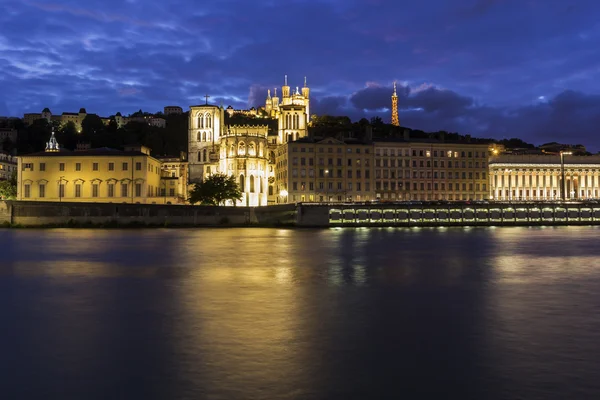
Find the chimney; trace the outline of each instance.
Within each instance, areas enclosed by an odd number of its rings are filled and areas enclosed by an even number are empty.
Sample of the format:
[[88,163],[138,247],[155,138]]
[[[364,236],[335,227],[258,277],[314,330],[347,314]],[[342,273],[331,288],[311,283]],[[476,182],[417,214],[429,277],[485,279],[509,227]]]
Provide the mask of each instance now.
[[467,143],[471,142],[471,135],[465,135],[466,142],[469,142]]
[[404,132],[404,139],[405,141],[409,141],[410,139],[410,131],[409,129],[405,129]]
[[445,140],[445,132],[441,131],[443,132],[440,132],[439,137],[439,141],[443,143]]

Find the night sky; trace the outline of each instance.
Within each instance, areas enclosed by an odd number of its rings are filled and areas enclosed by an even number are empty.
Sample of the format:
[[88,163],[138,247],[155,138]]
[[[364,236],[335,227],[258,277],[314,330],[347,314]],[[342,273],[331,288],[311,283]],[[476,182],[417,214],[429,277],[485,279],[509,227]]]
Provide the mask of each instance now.
[[139,109],[155,113],[167,105],[187,106],[204,103],[204,94],[211,95],[210,102],[242,108],[263,105],[267,88],[280,87],[287,73],[291,87],[302,86],[305,74],[311,89],[311,113],[349,116],[353,119],[380,115],[388,122],[392,81],[398,81],[401,125],[415,129],[452,131],[486,137],[519,137],[537,144],[552,141],[584,144],[597,151],[596,136],[600,131],[600,2],[593,0],[422,0],[410,2],[397,0],[161,0],[124,0],[0,1],[0,115],[22,116],[23,112],[39,112],[46,106],[56,113],[84,108],[105,117],[120,111],[126,115]]

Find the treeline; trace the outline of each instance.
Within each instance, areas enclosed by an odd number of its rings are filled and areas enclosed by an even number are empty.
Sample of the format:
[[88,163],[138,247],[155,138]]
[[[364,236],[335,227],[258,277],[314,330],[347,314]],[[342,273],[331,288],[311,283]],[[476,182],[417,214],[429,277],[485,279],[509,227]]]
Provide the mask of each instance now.
[[450,142],[493,143],[501,144],[510,149],[520,148],[525,149],[533,149],[537,146],[517,138],[506,139],[476,138],[454,132],[441,131],[433,132],[425,132],[421,130],[416,130],[386,123],[379,117],[374,117],[369,120],[363,118],[353,123],[348,117],[342,116],[332,116],[324,115],[322,116],[312,115],[309,129],[309,133],[315,137],[352,137],[362,140],[366,140],[367,127],[371,126],[372,138],[403,138],[407,129],[410,139],[431,139],[442,140]]
[[163,116],[166,120],[166,128],[151,126],[143,122],[132,121],[120,128],[113,118],[106,126],[97,115],[88,114],[82,123],[81,132],[78,132],[76,125],[71,121],[62,126],[57,122],[48,123],[45,119],[36,120],[32,125],[26,126],[20,121],[13,123],[13,127],[18,130],[18,138],[17,143],[7,142],[3,143],[4,150],[9,152],[16,149],[18,154],[24,154],[43,151],[53,128],[57,139],[61,147],[70,150],[74,150],[78,144],[90,144],[91,148],[106,147],[119,149],[124,146],[134,144],[140,144],[150,148],[154,156],[170,155],[175,156],[179,155],[181,151],[187,151],[187,142],[188,126],[187,113],[178,115],[174,114]]
[[[25,126],[21,120],[11,120],[10,125],[3,126],[18,129],[18,139],[16,144],[7,139],[0,144],[5,152],[15,152],[22,154],[43,151],[51,133],[53,126],[59,143],[63,148],[74,150],[78,143],[90,144],[92,148],[107,147],[119,149],[126,145],[139,144],[149,147],[155,156],[171,155],[175,156],[187,151],[188,143],[188,112],[181,114],[160,115],[166,122],[166,128],[151,126],[146,123],[133,121],[120,128],[113,118],[107,126],[97,115],[89,114],[83,121],[80,133],[74,123],[70,122],[62,126],[57,122],[48,123],[45,119],[36,120],[31,126]],[[363,118],[355,122],[344,116],[312,115],[308,134],[314,137],[351,137],[361,140],[367,140],[367,127],[371,127],[372,138],[403,138],[407,129],[411,139],[434,139],[448,141],[461,141],[475,143],[499,143],[510,149],[535,149],[536,146],[517,138],[499,140],[484,138],[474,138],[454,132],[439,131],[435,132],[426,132],[387,124],[379,117],[369,119]],[[276,134],[278,129],[278,120],[269,118],[257,118],[253,116],[238,114],[231,116],[225,113],[224,126],[233,125],[268,125],[270,133]],[[151,115],[140,110],[131,116],[140,116]]]

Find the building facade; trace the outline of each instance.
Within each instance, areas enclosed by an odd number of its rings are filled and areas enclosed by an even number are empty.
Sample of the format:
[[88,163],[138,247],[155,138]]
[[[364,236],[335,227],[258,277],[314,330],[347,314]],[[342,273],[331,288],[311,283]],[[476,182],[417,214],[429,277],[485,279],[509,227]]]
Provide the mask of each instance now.
[[1,147],[1,143],[8,139],[9,140],[13,143],[17,142],[18,131],[16,129],[6,128],[0,128],[0,145]]
[[352,139],[340,140],[333,138],[327,138],[318,140],[304,138],[299,140],[285,143],[278,147],[276,153],[275,184],[274,189],[275,203],[369,201],[375,199],[373,180],[373,145]]
[[161,163],[161,176],[160,195],[163,199],[165,203],[178,204],[186,204],[189,198],[188,187],[188,164],[186,159],[187,157],[185,153],[183,153],[178,157],[158,157],[158,159]]
[[4,152],[0,152],[0,180],[9,180],[12,176],[17,170],[17,163],[18,165],[17,157]]
[[[225,111],[232,115],[237,112],[231,108],[226,109],[209,104],[190,106],[189,117],[188,147],[189,175],[190,183],[198,182],[215,173],[222,173],[235,176],[244,196],[238,205],[253,206],[261,206],[275,203],[277,199],[275,187],[275,153],[280,145],[306,137],[308,124],[309,88],[304,86],[301,94],[298,88],[293,95],[286,79],[282,91],[282,98],[272,97],[268,92],[264,115],[278,120],[277,132],[270,132],[268,124],[261,124],[259,119],[256,125],[225,125]],[[258,116],[255,110],[249,110],[249,115]]]
[[[65,125],[70,122],[74,124],[77,131],[81,133],[83,120],[89,115],[97,115],[95,114],[88,114],[85,108],[81,108],[78,113],[72,112],[64,112],[59,115],[54,115],[49,108],[45,108],[41,113],[25,113],[23,119],[25,125],[32,125],[37,120],[42,119],[46,119],[48,123],[56,123],[61,126]],[[127,124],[128,118],[122,116],[120,112],[117,112],[115,116],[107,117],[99,117],[105,125],[108,125],[113,117],[119,127],[120,128]],[[161,126],[159,121],[157,126]]]
[[164,115],[177,114],[182,114],[183,112],[183,111],[182,107],[178,106],[165,106],[164,109]]
[[447,143],[433,140],[403,139],[398,140],[386,139],[375,139],[375,194],[377,199],[385,201],[432,201],[441,200],[452,201],[485,200],[489,198],[488,160],[494,148],[488,144],[478,144],[465,142]]
[[60,148],[53,134],[46,147],[46,151],[17,157],[18,163],[17,200],[89,202],[140,203],[160,203],[164,198],[160,196],[162,163],[150,155],[150,150],[142,146],[127,147],[124,151],[105,148],[76,151],[68,151]]
[[546,201],[600,199],[600,155],[580,156],[561,154],[557,155],[503,155],[495,156],[490,159],[490,198],[500,201]]

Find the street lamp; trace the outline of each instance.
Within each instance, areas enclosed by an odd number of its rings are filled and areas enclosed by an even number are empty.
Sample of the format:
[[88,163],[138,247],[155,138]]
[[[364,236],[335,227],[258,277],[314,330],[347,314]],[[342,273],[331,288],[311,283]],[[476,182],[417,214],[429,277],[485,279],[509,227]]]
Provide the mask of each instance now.
[[[282,199],[284,203],[287,203],[287,198],[288,194],[287,190],[283,189],[282,189],[279,194],[282,198]],[[285,200],[283,200],[284,199],[285,197]]]
[[561,172],[561,199],[564,203],[565,199],[565,194],[566,188],[565,181],[564,160],[564,155],[570,155],[573,153],[571,152],[566,152],[560,151]]
[[328,179],[329,175],[329,170],[327,169],[326,168],[324,172],[325,174],[325,193],[326,203],[329,203],[329,198],[328,187],[329,183]]

